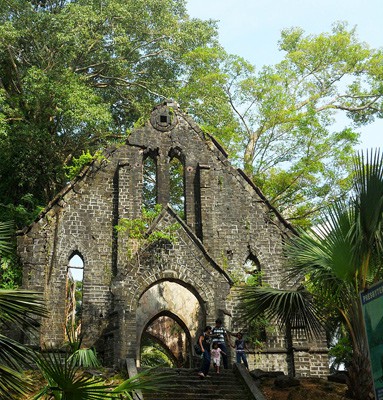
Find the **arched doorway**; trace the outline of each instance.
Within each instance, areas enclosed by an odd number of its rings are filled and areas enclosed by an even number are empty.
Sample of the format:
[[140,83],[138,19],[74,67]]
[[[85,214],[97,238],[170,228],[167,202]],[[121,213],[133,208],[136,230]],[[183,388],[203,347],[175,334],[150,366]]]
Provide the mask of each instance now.
[[[189,287],[180,281],[172,280],[163,280],[157,282],[146,289],[139,299],[137,311],[137,342],[139,345],[137,351],[137,359],[141,366],[141,359],[152,355],[155,360],[156,356],[155,353],[159,351],[163,353],[166,357],[157,357],[165,359],[169,366],[180,367],[190,367],[192,360],[192,345],[198,332],[205,323],[205,307],[200,297],[193,288]],[[151,346],[153,354],[148,354],[148,350]]]
[[168,311],[163,311],[153,317],[144,328],[141,337],[140,350],[141,366],[154,366],[162,364],[172,367],[189,367],[191,362],[190,357],[190,351],[191,339],[189,329],[182,320],[172,313]]

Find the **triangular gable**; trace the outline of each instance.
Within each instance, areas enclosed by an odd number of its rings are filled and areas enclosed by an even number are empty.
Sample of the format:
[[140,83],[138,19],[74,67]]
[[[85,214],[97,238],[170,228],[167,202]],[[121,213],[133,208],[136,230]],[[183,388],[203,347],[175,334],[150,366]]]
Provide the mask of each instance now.
[[[153,108],[153,113],[162,107],[174,107],[174,112],[178,118],[184,120],[197,135],[201,141],[205,143],[208,150],[214,153],[215,157],[235,174],[237,175],[244,185],[249,185],[263,203],[277,218],[281,224],[295,234],[297,233],[293,227],[278,211],[274,206],[272,206],[266,197],[262,192],[243,171],[232,166],[228,158],[228,154],[213,136],[203,131],[195,121],[188,115],[183,113],[178,107],[177,103],[171,102],[166,102]],[[100,162],[96,160],[85,166],[80,173],[61,190],[48,204],[44,209],[36,218],[33,223],[22,230],[21,234],[26,234],[34,224],[43,218],[55,205],[60,204],[60,201],[64,200],[67,195],[75,191],[76,185],[82,181],[89,173],[97,173],[97,169],[102,168],[103,163],[113,158],[117,149],[115,146],[104,150],[103,155],[105,160]],[[140,136],[141,127],[133,130],[131,134],[126,138],[126,146],[140,146],[139,141],[135,140],[135,135]],[[150,118],[145,124],[150,126]],[[186,224],[182,221],[185,228]]]
[[175,222],[179,224],[181,228],[185,233],[190,240],[201,253],[208,263],[216,270],[227,279],[228,283],[232,286],[233,282],[229,276],[224,270],[213,258],[209,253],[203,244],[200,240],[184,221],[178,215],[172,208],[168,203],[161,211],[159,215],[155,219],[152,224],[148,229],[146,233],[149,234],[156,230],[161,222],[165,221],[167,223],[165,219],[167,215],[171,217]]

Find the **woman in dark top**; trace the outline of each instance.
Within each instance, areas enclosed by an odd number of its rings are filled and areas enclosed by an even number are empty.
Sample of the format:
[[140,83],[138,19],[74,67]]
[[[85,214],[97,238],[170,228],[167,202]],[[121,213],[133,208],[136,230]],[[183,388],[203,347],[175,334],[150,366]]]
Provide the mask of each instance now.
[[249,369],[249,368],[246,355],[245,350],[248,350],[245,341],[241,332],[238,332],[236,336],[237,338],[235,341],[235,345],[231,347],[236,348],[236,361],[237,363],[241,363],[241,359],[243,361],[246,368]]
[[209,371],[211,361],[210,352],[210,337],[212,329],[212,327],[211,326],[207,326],[204,330],[202,334],[200,336],[198,342],[200,346],[202,353],[202,360],[200,368],[198,375],[199,375],[201,379],[207,376]]

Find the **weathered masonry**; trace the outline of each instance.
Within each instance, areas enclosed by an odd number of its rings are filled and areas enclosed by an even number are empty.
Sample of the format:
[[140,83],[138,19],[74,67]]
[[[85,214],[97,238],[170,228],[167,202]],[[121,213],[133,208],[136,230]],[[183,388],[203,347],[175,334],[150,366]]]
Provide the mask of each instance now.
[[[94,346],[107,365],[116,365],[128,357],[141,361],[143,343],[148,338],[161,344],[174,360],[175,365],[191,366],[192,349],[197,333],[206,325],[212,325],[219,316],[227,329],[234,332],[245,327],[239,325],[238,304],[234,282],[243,281],[250,275],[262,272],[262,281],[279,288],[282,271],[282,239],[293,231],[291,227],[269,204],[262,194],[243,173],[230,165],[224,150],[189,117],[181,112],[175,103],[165,102],[155,108],[145,126],[134,130],[128,137],[125,144],[109,150],[101,159],[92,163],[53,200],[39,218],[18,237],[18,250],[24,266],[24,288],[44,292],[50,316],[42,320],[39,335],[28,339],[41,347],[60,347],[67,339],[66,326],[76,312],[70,303],[74,296],[70,295],[74,257],[81,261],[77,267],[83,273],[81,311],[77,310],[77,319],[81,317],[81,332],[85,346]],[[325,376],[328,371],[328,359],[325,343],[309,342],[294,332],[294,368],[298,376]],[[250,356],[250,367],[286,371],[291,367],[283,333],[272,330],[266,332],[264,347]],[[129,235],[127,230],[114,228],[124,221],[140,222],[143,207],[152,208],[154,203],[162,204],[162,210],[147,228],[149,233],[159,232],[158,240],[151,241]],[[171,237],[160,234],[164,232],[171,232]]]

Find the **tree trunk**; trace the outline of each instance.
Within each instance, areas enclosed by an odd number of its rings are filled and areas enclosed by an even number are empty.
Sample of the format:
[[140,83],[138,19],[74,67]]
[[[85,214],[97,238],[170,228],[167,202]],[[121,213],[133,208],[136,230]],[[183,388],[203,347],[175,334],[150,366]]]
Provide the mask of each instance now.
[[368,342],[365,329],[363,315],[359,299],[355,299],[351,304],[350,312],[353,337],[353,356],[348,371],[349,375],[348,386],[350,397],[355,400],[363,400],[374,399],[373,381],[369,356]]
[[287,352],[287,358],[288,376],[291,377],[295,377],[296,373],[295,372],[295,366],[294,351],[292,333],[291,324],[288,322],[286,325],[286,331],[285,336]]
[[348,370],[349,375],[348,382],[348,389],[350,397],[354,400],[363,400],[374,399],[374,395],[373,384],[368,353],[358,353],[353,355],[353,359],[350,366]]

